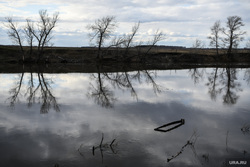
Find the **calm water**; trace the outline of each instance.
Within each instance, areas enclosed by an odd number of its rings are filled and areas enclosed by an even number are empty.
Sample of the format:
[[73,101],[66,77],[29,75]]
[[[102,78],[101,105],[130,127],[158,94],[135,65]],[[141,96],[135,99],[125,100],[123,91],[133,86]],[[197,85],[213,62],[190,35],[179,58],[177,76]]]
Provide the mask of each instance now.
[[[165,166],[225,166],[225,158],[250,158],[250,152],[250,74],[250,69],[216,68],[210,68],[202,69],[196,69],[178,70],[107,73],[95,73],[91,74],[83,73],[54,74],[38,73],[0,74],[0,166],[51,166],[69,167],[80,166],[106,166],[110,167],[123,166],[136,166],[140,167]],[[167,125],[159,130],[154,129],[163,125]],[[180,121],[171,125],[167,124],[175,121]]]

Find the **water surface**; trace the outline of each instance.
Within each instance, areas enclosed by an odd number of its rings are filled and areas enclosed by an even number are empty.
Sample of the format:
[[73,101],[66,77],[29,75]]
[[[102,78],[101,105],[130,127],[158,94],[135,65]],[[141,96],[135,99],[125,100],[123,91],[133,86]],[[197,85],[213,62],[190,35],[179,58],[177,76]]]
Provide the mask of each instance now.
[[[250,124],[250,69],[220,68],[198,68],[194,69],[155,71],[143,71],[108,73],[68,73],[64,74],[32,73],[0,74],[0,157],[0,166],[72,166],[139,166],[143,167],[160,166],[225,166],[226,158],[249,158],[250,150],[249,140],[250,136],[249,128]],[[168,124],[175,121],[181,122],[161,128],[162,132],[154,129],[156,128]]]

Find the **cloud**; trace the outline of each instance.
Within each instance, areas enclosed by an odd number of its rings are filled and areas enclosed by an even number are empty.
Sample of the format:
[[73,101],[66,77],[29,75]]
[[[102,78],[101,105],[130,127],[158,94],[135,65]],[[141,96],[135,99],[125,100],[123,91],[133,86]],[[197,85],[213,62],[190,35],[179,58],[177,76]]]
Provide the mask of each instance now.
[[[134,23],[140,21],[142,25],[144,24],[148,29],[146,30],[142,28],[142,32],[146,32],[150,29],[160,29],[167,30],[170,32],[180,33],[184,36],[190,35],[203,40],[207,41],[206,37],[209,32],[209,27],[217,20],[221,20],[224,24],[227,17],[233,15],[238,15],[242,17],[246,25],[244,29],[249,32],[250,26],[250,17],[248,13],[250,9],[250,2],[243,0],[238,1],[230,0],[222,0],[218,1],[214,0],[204,0],[200,1],[196,0],[187,0],[183,1],[179,0],[157,0],[153,2],[149,0],[138,0],[128,1],[124,0],[120,1],[108,0],[95,0],[91,1],[87,0],[83,1],[79,0],[68,1],[64,0],[55,0],[52,2],[48,0],[41,1],[27,0],[12,0],[8,1],[3,1],[0,3],[1,15],[3,17],[9,15],[17,16],[23,19],[23,20],[28,17],[37,18],[39,8],[46,9],[52,13],[55,11],[60,11],[60,22],[63,24],[59,24],[57,30],[62,29],[59,31],[68,31],[68,34],[74,33],[79,27],[84,31],[86,25],[94,22],[94,20],[107,15],[114,15],[117,17],[117,21],[121,23],[124,27],[119,29],[125,31],[119,32],[120,34],[128,32],[133,24]],[[182,44],[192,43],[193,38],[183,38],[175,36],[175,41],[183,40]],[[87,39],[83,42],[81,44],[79,39],[77,43],[67,42],[61,42],[65,45],[76,45],[80,46],[83,43],[87,45],[88,41]],[[66,34],[57,37],[65,41]],[[170,45],[174,42],[166,40],[164,43]],[[72,37],[69,34],[68,38]],[[124,23],[130,23],[128,24],[122,24]],[[55,43],[56,45],[61,43]]]

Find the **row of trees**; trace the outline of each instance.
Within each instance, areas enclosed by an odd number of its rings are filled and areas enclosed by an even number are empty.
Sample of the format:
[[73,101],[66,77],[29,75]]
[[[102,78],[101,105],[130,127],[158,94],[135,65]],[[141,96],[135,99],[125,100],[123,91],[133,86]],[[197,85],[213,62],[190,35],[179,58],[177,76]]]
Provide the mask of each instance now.
[[246,32],[245,31],[241,31],[241,27],[245,26],[244,25],[241,17],[237,16],[231,16],[227,18],[226,27],[227,28],[222,27],[221,24],[220,20],[216,21],[212,27],[210,28],[211,32],[211,35],[207,37],[210,41],[210,46],[212,46],[216,48],[216,52],[218,56],[219,52],[219,48],[228,48],[227,51],[228,56],[229,58],[232,54],[233,48],[237,48],[239,44],[239,42],[243,41],[244,37],[242,36],[246,34]]
[[[58,11],[52,15],[54,16],[49,16],[47,10],[39,10],[39,21],[35,22],[29,19],[26,19],[26,25],[20,28],[17,23],[13,22],[12,17],[6,18],[7,22],[6,26],[8,29],[8,34],[9,36],[15,44],[19,45],[21,52],[23,62],[27,53],[24,49],[23,44],[25,40],[29,47],[30,48],[28,53],[30,56],[33,55],[33,46],[37,46],[37,52],[38,60],[42,59],[44,47],[52,44],[50,42],[52,38],[52,31],[55,27],[58,21],[59,15]],[[130,34],[117,37],[118,36],[112,36],[118,24],[117,23],[114,16],[108,16],[98,19],[92,24],[87,25],[87,29],[90,31],[89,36],[91,42],[95,41],[95,45],[98,47],[96,57],[98,59],[102,59],[104,54],[108,52],[110,48],[117,48],[120,52],[120,48],[126,49],[124,50],[121,55],[122,58],[127,59],[128,52],[133,45],[134,38],[139,30],[140,24],[139,22],[134,25]],[[156,43],[165,38],[165,36],[162,31],[157,31],[154,35],[152,40],[147,42],[149,46],[145,52],[146,56]]]
[[[114,36],[111,40],[111,36],[114,32],[116,27],[117,27],[117,23],[114,16],[107,16],[97,20],[92,24],[89,24],[87,27],[88,30],[90,30],[89,37],[90,35],[90,41],[96,40],[95,41],[96,45],[98,49],[96,58],[98,59],[102,59],[103,58],[103,54],[107,52],[110,48],[122,48],[124,49],[122,53],[119,52],[119,54],[123,59],[124,60],[128,59],[128,53],[130,49],[133,45],[135,36],[138,32],[140,26],[140,22],[136,23],[132,28],[130,34],[121,36]],[[156,44],[158,42],[164,39],[165,39],[165,34],[161,31],[157,30],[153,36],[153,39],[149,40],[147,44],[149,46],[145,52],[144,50],[144,55],[147,55],[152,49]],[[109,44],[104,45],[106,44],[104,43],[108,41],[109,41]],[[143,43],[139,41],[139,44],[136,45],[140,45]]]
[[[42,59],[44,47],[47,46],[52,45],[50,42],[52,38],[52,31],[55,27],[58,21],[59,17],[59,13],[57,12],[52,15],[54,16],[49,16],[47,10],[39,10],[39,20],[35,22],[29,19],[26,19],[26,26],[20,27],[15,23],[11,17],[6,18],[7,22],[6,26],[8,29],[8,36],[12,39],[14,43],[19,45],[22,55],[22,60],[24,61],[26,53],[23,47],[24,39],[30,48],[28,53],[30,56],[33,55],[33,46],[37,46],[37,50],[36,52],[38,60]],[[131,29],[131,33],[127,35],[117,36],[113,34],[118,25],[114,16],[108,16],[98,19],[92,24],[87,25],[87,29],[90,31],[89,36],[91,42],[95,41],[94,42],[97,47],[97,51],[96,56],[97,59],[103,59],[104,54],[110,54],[109,50],[111,49],[117,48],[116,54],[120,56],[123,60],[127,60],[136,55],[128,54],[132,46],[135,46],[134,40],[138,32],[140,26],[140,22],[136,23]],[[212,33],[207,37],[210,41],[210,46],[215,47],[217,55],[219,54],[219,48],[228,48],[227,53],[230,58],[231,53],[232,55],[233,48],[237,48],[239,42],[243,40],[243,36],[247,33],[240,30],[242,26],[244,26],[242,19],[238,16],[231,16],[227,18],[226,28],[222,27],[220,21],[216,21],[210,29]],[[151,40],[147,44],[146,51],[144,48],[143,57],[140,57],[145,59],[146,56],[159,41],[160,41],[166,38],[162,31],[156,31]],[[193,47],[197,48],[201,48],[205,46],[200,40],[196,40]],[[141,56],[141,52],[138,48],[137,56]],[[135,44],[138,45],[142,45],[142,41]],[[250,42],[246,45],[250,45]]]

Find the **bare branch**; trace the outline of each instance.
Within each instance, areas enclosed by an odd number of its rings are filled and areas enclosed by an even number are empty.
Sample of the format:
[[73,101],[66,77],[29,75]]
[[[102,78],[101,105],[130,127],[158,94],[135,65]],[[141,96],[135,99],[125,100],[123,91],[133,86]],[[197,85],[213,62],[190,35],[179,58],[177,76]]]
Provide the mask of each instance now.
[[153,38],[151,42],[150,40],[150,46],[146,52],[146,56],[156,44],[157,43],[162,40],[166,39],[166,35],[161,31],[157,30],[156,33],[155,33]]
[[124,37],[124,45],[126,49],[125,53],[125,57],[126,56],[132,43],[133,39],[138,31],[140,26],[140,22],[136,23],[132,28],[132,33]]

